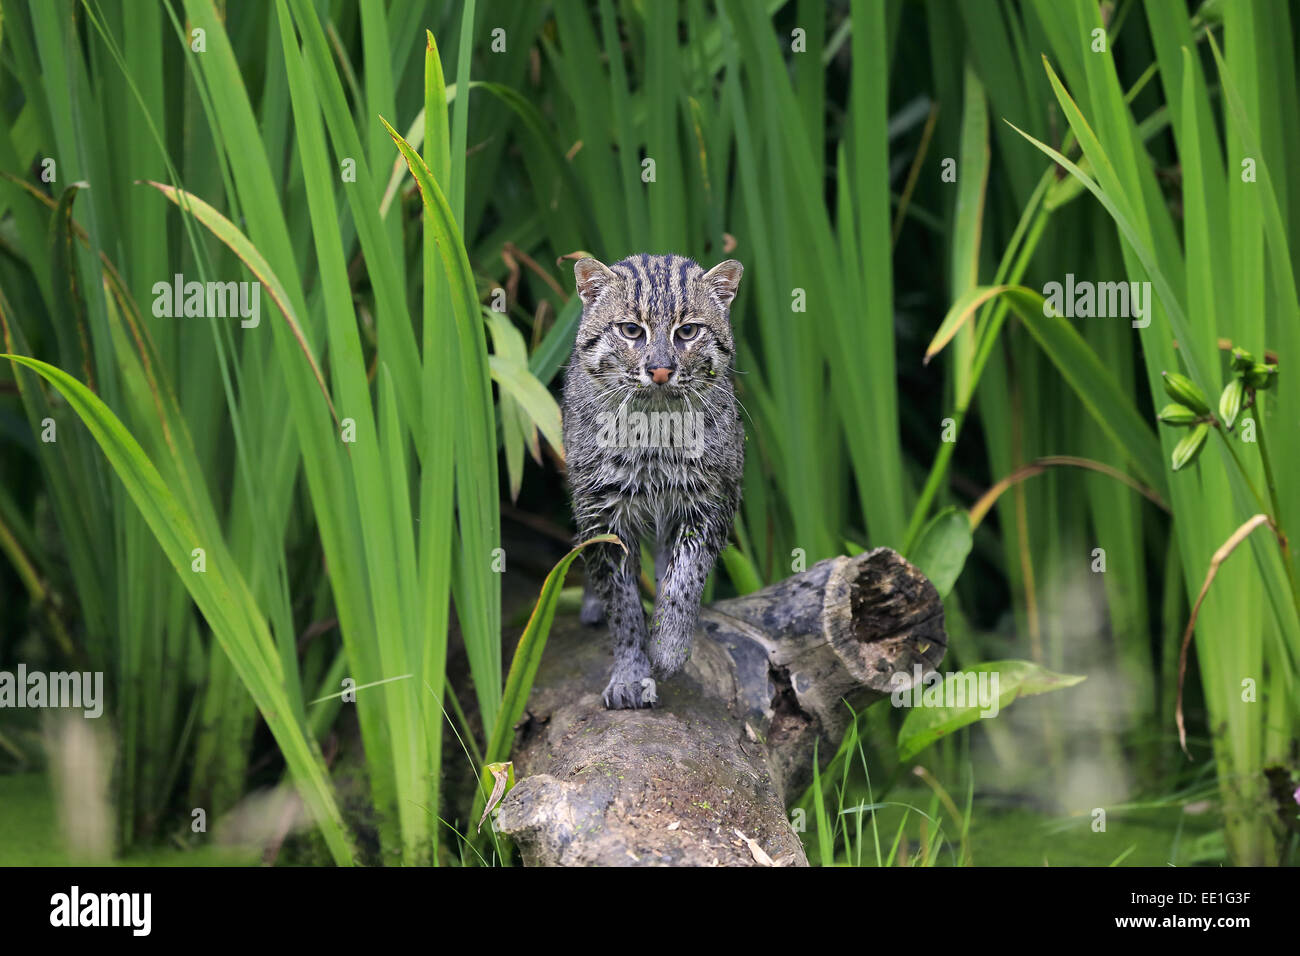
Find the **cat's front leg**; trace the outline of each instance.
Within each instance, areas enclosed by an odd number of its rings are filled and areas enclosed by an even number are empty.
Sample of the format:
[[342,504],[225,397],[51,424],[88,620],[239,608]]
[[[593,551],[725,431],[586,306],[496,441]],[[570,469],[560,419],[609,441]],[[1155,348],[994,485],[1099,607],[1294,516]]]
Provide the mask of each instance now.
[[646,648],[647,634],[645,618],[639,595],[640,553],[636,537],[624,534],[618,535],[628,546],[627,552],[615,544],[594,544],[587,552],[588,595],[604,610],[613,646],[614,663],[610,679],[601,698],[608,709],[631,709],[649,706],[657,700]]
[[715,511],[697,511],[689,514],[676,528],[672,537],[661,574],[649,639],[649,654],[654,675],[662,680],[678,671],[689,657],[705,581],[728,536],[732,511],[719,509]]

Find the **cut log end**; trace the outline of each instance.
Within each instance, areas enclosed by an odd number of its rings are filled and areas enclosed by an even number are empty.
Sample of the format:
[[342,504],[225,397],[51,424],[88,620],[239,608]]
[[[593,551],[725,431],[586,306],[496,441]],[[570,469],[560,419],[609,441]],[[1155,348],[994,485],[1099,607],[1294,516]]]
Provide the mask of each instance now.
[[942,603],[933,584],[920,571],[891,550],[883,548],[846,560],[836,573],[836,583],[843,582],[833,592],[828,589],[824,622],[831,644],[836,647],[853,676],[879,694],[889,694],[895,687],[891,682],[896,674],[913,675],[915,665],[929,672],[943,659],[947,645]]

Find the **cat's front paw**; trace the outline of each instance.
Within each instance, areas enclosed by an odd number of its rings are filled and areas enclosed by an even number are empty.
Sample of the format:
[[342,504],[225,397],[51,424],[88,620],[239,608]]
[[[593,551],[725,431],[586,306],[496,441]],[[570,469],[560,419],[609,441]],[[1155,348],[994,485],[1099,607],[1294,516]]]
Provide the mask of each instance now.
[[616,674],[607,685],[601,696],[606,709],[638,709],[652,706],[658,700],[656,683],[650,676],[639,677]]
[[649,655],[653,674],[661,680],[671,676],[681,669],[689,657],[691,649],[691,634],[676,634],[672,629],[665,627],[653,630],[649,643]]

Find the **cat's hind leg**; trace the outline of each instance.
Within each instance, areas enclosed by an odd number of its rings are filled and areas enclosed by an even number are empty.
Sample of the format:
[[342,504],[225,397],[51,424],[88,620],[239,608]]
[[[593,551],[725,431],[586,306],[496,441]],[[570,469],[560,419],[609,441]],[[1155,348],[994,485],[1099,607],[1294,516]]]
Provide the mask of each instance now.
[[579,619],[582,624],[591,627],[598,626],[605,622],[605,606],[604,602],[597,592],[589,576],[584,586],[581,606],[579,614]]

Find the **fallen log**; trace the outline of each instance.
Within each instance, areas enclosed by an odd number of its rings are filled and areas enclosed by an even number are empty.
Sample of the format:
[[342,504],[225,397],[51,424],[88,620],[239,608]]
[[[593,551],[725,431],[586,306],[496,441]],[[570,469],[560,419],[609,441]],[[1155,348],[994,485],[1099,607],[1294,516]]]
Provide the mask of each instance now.
[[941,601],[931,581],[891,549],[880,548],[851,557],[833,558],[760,591],[703,607],[691,657],[684,670],[660,685],[658,706],[647,710],[605,710],[600,700],[611,658],[605,629],[582,627],[574,615],[556,618],[513,752],[518,782],[500,804],[494,827],[514,840],[526,865],[808,865],[800,840],[786,816],[786,804],[810,781],[815,741],[824,760],[832,754],[851,716],[845,701],[857,710],[889,695],[893,675],[902,673],[910,688],[914,665],[934,670],[947,650]]

